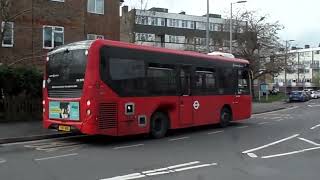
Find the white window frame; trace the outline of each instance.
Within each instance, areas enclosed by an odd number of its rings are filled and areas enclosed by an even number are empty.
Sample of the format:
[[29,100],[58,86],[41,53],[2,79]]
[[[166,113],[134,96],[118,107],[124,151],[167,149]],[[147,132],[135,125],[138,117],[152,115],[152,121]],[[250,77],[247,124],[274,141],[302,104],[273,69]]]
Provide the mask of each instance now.
[[52,0],[50,1],[59,2],[65,2],[65,0]]
[[[105,13],[105,0],[103,0],[103,12],[101,13],[102,12],[97,12],[97,0],[88,0],[87,3],[87,12],[91,13],[96,14],[104,15]],[[89,5],[90,1],[94,1],[94,11],[92,11],[89,9]]]
[[89,39],[89,36],[91,36],[95,38],[93,40],[100,39],[104,39],[104,35],[92,34],[87,34],[87,40],[91,40],[93,39]]
[[166,19],[164,18],[158,18],[159,27],[160,26],[166,26]]
[[[43,42],[43,49],[51,49],[55,48],[54,45],[54,34],[56,33],[60,33],[62,32],[63,36],[63,40],[62,44],[64,44],[65,39],[64,34],[64,27],[60,26],[54,26],[44,25],[42,30],[43,32],[42,40]],[[45,41],[44,36],[45,38],[45,33],[44,29],[47,28],[49,28],[47,27],[52,28],[52,36],[51,47],[45,47]],[[62,28],[62,31],[57,31],[56,32],[55,28]]]
[[2,41],[1,43],[2,47],[13,47],[14,45],[14,22],[6,22],[2,21],[1,26],[1,32],[2,32],[4,31],[4,27],[5,23],[11,24],[11,44],[4,44],[4,36]]

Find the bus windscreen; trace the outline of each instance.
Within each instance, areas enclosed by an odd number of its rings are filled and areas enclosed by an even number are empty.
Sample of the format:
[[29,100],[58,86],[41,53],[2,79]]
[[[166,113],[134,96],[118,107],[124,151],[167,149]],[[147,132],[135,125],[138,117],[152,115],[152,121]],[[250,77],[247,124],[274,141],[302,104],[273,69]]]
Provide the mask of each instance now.
[[83,49],[79,50],[70,50],[72,51],[67,50],[50,55],[47,67],[47,73],[48,77],[47,81],[49,89],[71,89],[69,88],[77,89],[81,88],[82,90],[84,80],[87,61],[86,50]]

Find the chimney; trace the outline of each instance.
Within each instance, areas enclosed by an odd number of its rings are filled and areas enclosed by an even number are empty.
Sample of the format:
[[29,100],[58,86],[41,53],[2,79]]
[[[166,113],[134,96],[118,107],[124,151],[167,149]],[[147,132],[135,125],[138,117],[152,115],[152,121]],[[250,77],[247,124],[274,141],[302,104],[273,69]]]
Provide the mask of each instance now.
[[128,6],[123,6],[122,9],[122,16],[125,16],[128,12],[129,9]]
[[310,45],[305,45],[305,49],[309,49],[310,47]]

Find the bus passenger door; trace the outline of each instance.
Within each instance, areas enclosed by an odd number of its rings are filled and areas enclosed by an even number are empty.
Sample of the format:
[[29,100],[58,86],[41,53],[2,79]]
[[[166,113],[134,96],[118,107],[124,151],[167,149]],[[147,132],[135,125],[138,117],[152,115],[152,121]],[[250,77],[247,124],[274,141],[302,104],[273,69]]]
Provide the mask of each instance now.
[[237,72],[237,84],[236,95],[234,100],[234,104],[236,108],[236,113],[235,111],[236,119],[245,119],[250,117],[251,109],[251,100],[250,91],[249,74],[247,70],[243,69],[238,69]]
[[182,66],[181,68],[179,78],[180,76],[180,94],[179,103],[180,109],[179,114],[180,124],[183,125],[192,125],[193,123],[193,99],[191,95],[191,66]]

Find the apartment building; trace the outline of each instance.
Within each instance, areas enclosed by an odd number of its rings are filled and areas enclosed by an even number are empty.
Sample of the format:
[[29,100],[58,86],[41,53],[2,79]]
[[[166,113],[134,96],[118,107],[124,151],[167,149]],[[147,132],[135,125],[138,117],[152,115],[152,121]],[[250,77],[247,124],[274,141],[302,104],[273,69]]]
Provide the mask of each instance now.
[[[202,52],[206,51],[206,32],[207,20],[206,16],[199,16],[189,15],[184,12],[178,13],[169,13],[168,9],[162,8],[152,8],[148,10],[133,9],[129,11],[127,6],[122,7],[121,28],[121,41],[129,42],[137,44],[168,48],[173,49]],[[223,19],[220,15],[214,14],[210,14],[209,26],[210,34],[210,51],[229,51],[229,34],[230,32],[229,19]],[[238,33],[243,33],[246,27],[246,22],[234,23],[234,39],[236,39]],[[237,46],[235,42],[233,46]]]
[[[294,49],[289,51],[288,69],[287,74],[287,84],[289,88],[297,89],[308,88],[319,88],[320,86],[320,47],[315,48],[311,48],[307,45],[302,49]],[[285,80],[285,75],[283,71],[280,75],[274,78],[274,82],[279,86],[283,88]]]
[[20,0],[13,2],[8,10],[10,14],[10,20],[6,22],[0,17],[2,33],[5,28],[3,39],[0,48],[0,64],[13,65],[35,65],[40,66],[44,64],[43,56],[49,51],[55,47],[68,43],[89,39],[104,38],[114,40],[120,40],[120,26],[119,7],[122,0],[33,0]]

